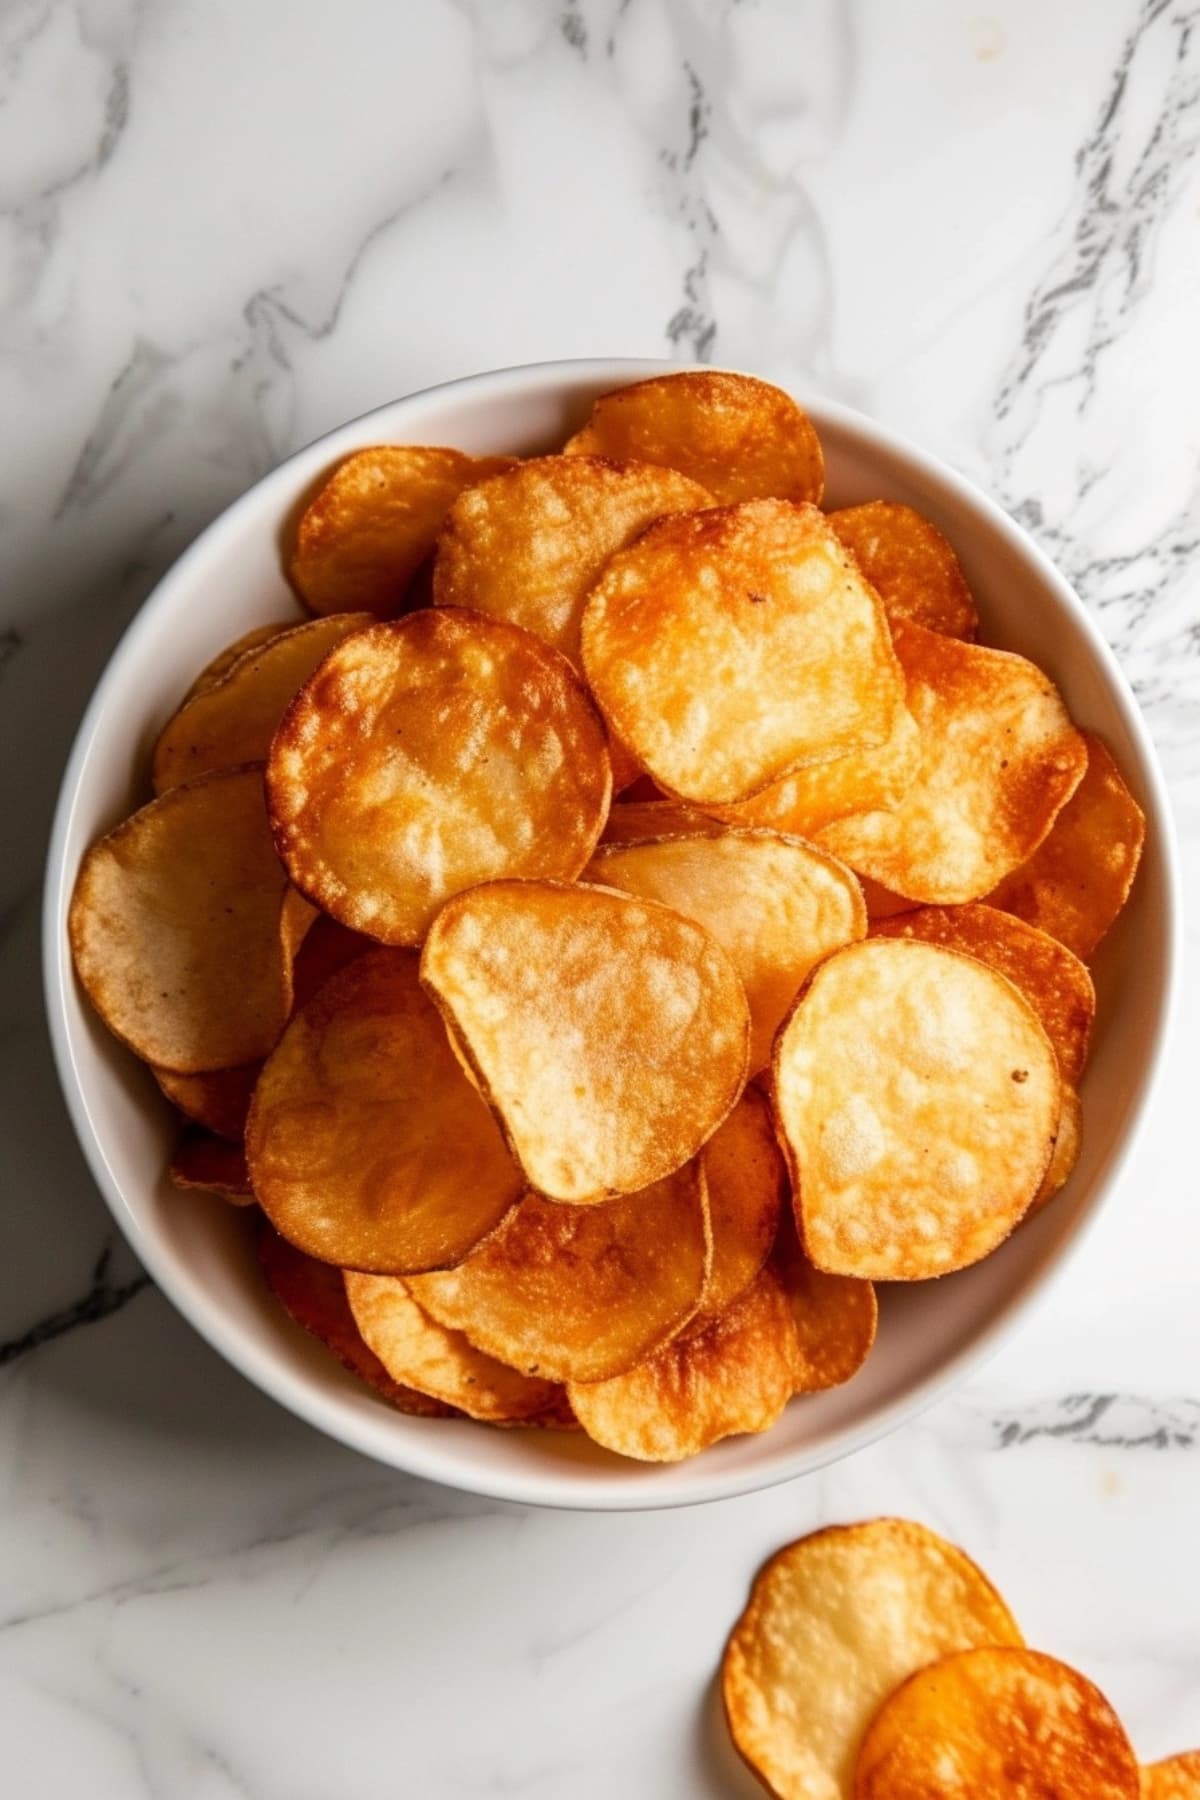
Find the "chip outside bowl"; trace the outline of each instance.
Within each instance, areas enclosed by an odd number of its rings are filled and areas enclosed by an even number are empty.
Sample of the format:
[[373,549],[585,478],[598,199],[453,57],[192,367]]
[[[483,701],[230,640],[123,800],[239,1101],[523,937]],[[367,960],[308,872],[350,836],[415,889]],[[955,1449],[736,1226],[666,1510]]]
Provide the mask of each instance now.
[[64,776],[48,855],[42,939],[47,1009],[56,1062],[75,1129],[106,1203],[154,1280],[204,1338],[241,1372],[300,1418],[383,1463],[464,1490],[523,1503],[598,1510],[630,1510],[696,1503],[756,1490],[814,1470],[864,1447],[915,1414],[978,1366],[1059,1274],[1097,1216],[1132,1148],[1163,1058],[1179,963],[1179,880],[1169,805],[1149,734],[1112,653],[1067,583],[1019,527],[964,479],[862,416],[802,393],[825,446],[829,506],[886,496],[925,512],[952,540],[980,604],[982,640],[1032,656],[1057,680],[1078,723],[1104,735],[1148,818],[1146,851],[1130,903],[1097,956],[1098,1017],[1092,1059],[1082,1085],[1086,1137],[1077,1170],[1057,1200],[989,1259],[961,1274],[883,1293],[878,1343],[863,1370],[846,1387],[796,1401],[768,1434],[728,1440],[687,1463],[662,1467],[629,1464],[568,1433],[490,1430],[467,1422],[418,1419],[393,1413],[288,1321],[262,1284],[246,1219],[206,1195],[180,1195],[164,1178],[173,1127],[153,1080],[94,1017],[72,973],[66,921],[72,886],[86,846],[136,804],[139,748],[151,743],[201,665],[225,643],[257,624],[297,617],[278,549],[299,500],[338,458],[371,442],[446,443],[475,453],[547,450],[580,425],[598,393],[680,365],[623,359],[551,363],[481,374],[395,401],[339,428],[273,470],[221,515],[166,574],[121,640],[85,713]]

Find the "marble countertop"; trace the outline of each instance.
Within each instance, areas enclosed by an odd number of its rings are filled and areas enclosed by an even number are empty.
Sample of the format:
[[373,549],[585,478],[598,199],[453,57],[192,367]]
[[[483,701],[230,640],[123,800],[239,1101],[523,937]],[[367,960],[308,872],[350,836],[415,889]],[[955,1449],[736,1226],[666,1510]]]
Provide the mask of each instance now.
[[1028,526],[1078,586],[1135,684],[1167,768],[1193,897],[1200,874],[1200,7],[1195,0],[992,0],[985,13],[949,0],[406,0],[13,0],[0,11],[0,941],[4,1253],[0,1273],[0,1731],[23,1797],[370,1800],[377,1796],[730,1797],[757,1791],[726,1749],[712,1690],[721,1641],[763,1556],[816,1524],[892,1510],[920,1517],[965,1545],[994,1573],[1033,1641],[1076,1662],[1107,1688],[1147,1757],[1200,1742],[1200,1188],[1192,1129],[1200,1051],[1200,914],[1191,909],[1181,1020],[1166,1080],[1139,1151],[1089,1245],[1017,1339],[965,1388],[881,1445],[813,1479],[742,1500],[671,1514],[605,1517],[541,1513],[456,1495],[375,1467],[284,1415],[209,1351],[148,1285],[117,1238],[73,1142],[49,1061],[39,988],[38,895],[49,813],[73,728],[114,640],[165,567],[218,510],[295,445],[382,399],[483,367],[587,353],[709,358],[817,387],[903,430],[979,481]]

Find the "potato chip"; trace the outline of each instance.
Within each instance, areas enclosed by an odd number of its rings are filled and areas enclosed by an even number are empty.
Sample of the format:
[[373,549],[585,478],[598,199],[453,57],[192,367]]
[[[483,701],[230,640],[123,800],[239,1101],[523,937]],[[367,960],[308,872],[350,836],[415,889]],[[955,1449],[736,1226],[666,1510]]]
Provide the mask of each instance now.
[[611,555],[629,544],[653,519],[712,506],[714,498],[702,487],[672,469],[645,463],[620,463],[589,456],[550,456],[532,459],[465,491],[451,508],[438,541],[433,582],[434,603],[470,608],[519,624],[579,663],[580,620],[586,595]]
[[921,908],[875,924],[871,935],[911,938],[959,950],[1000,971],[1025,995],[1040,1019],[1056,1051],[1065,1082],[1078,1083],[1086,1063],[1096,1002],[1094,985],[1086,966],[1058,941],[1024,922],[989,905],[973,903],[955,907]]
[[640,801],[621,801],[611,807],[601,838],[601,844],[641,843],[667,837],[718,836],[726,827],[706,814],[679,801],[661,799]]
[[872,1281],[830,1274],[815,1269],[801,1250],[791,1220],[783,1219],[775,1248],[774,1265],[791,1304],[797,1337],[793,1392],[812,1393],[844,1384],[860,1369],[874,1345],[877,1330],[878,1304]]
[[376,940],[351,930],[324,914],[319,914],[298,949],[293,968],[294,1010],[299,1012],[333,975],[361,956],[380,948]]
[[922,736],[923,760],[920,775],[894,809],[848,817],[821,829],[817,841],[855,869],[899,894],[928,903],[959,903],[979,898],[1028,857],[1045,836],[1081,778],[1087,759],[1086,745],[1049,678],[1032,663],[1012,653],[963,643],[914,624],[895,629],[895,649],[906,674],[908,707]]
[[920,734],[906,707],[898,704],[889,736],[883,744],[799,769],[750,798],[730,806],[706,806],[705,812],[731,826],[764,827],[807,838],[835,821],[857,813],[892,809],[898,805],[919,774],[922,760]]
[[584,878],[672,907],[704,927],[728,954],[744,986],[751,1015],[750,1071],[754,1073],[768,1065],[775,1033],[811,969],[833,951],[866,935],[866,915],[857,881],[847,868],[809,845],[770,831],[728,831],[721,835],[672,838],[661,842],[600,847]]
[[1031,1218],[1064,1187],[1073,1171],[1079,1155],[1082,1139],[1082,1107],[1078,1094],[1071,1088],[1064,1085],[1059,1119],[1051,1156],[1041,1183],[1025,1216]]
[[598,1382],[568,1384],[568,1396],[582,1427],[594,1441],[619,1454],[647,1462],[676,1463],[731,1435],[765,1432],[778,1419],[793,1390],[794,1330],[787,1300],[774,1273],[765,1267],[739,1296],[695,1331],[670,1343],[623,1374]]
[[1099,1690],[1078,1672],[1044,1654],[1022,1648],[986,1646],[951,1655],[911,1675],[882,1706],[862,1741],[855,1770],[854,1800],[977,1800],[980,1796],[1003,1795],[1012,1800],[1139,1800],[1139,1772],[1132,1748],[1117,1715]]
[[219,1194],[235,1206],[253,1205],[255,1199],[242,1148],[201,1130],[186,1132],[177,1145],[168,1169],[169,1178],[178,1188],[210,1191]]
[[359,613],[309,621],[277,634],[241,655],[222,677],[192,696],[166,725],[156,744],[153,760],[153,786],[157,795],[205,773],[267,759],[274,733],[289,703],[336,643],[353,631],[373,622],[371,614]]
[[204,776],[150,803],[90,848],[81,865],[70,907],[70,938],[78,977],[107,1026],[143,1059],[160,1068],[183,1074],[230,1068],[268,1054],[291,1009],[291,965],[281,929],[288,882],[273,847],[264,805],[261,767]]
[[880,884],[859,873],[859,880],[869,920],[873,922],[878,919],[887,918],[915,910],[919,903],[905,896],[895,894]]
[[721,1126],[699,1153],[707,1185],[713,1244],[712,1268],[703,1298],[701,1318],[721,1313],[747,1288],[765,1264],[774,1243],[787,1187],[786,1168],[775,1137],[769,1107],[758,1090],[749,1087]]
[[278,621],[251,629],[219,651],[196,677],[186,692],[180,704],[184,705],[198,694],[216,685],[243,655],[262,646],[276,636],[300,623],[299,618],[288,621]]
[[855,1756],[863,1733],[882,1701],[910,1674],[949,1653],[990,1644],[1019,1645],[1022,1637],[1003,1600],[978,1568],[961,1551],[918,1524],[885,1517],[853,1526],[823,1529],[784,1548],[764,1565],[727,1643],[722,1670],[723,1700],[734,1745],[750,1767],[781,1800],[852,1800]]
[[1200,1800],[1200,1752],[1181,1754],[1142,1768],[1140,1772],[1140,1800]]
[[409,584],[432,550],[450,507],[464,489],[513,465],[509,457],[473,458],[450,448],[389,445],[362,449],[339,463],[300,517],[288,572],[293,585],[311,612],[318,614],[367,611],[378,617],[389,617],[403,605]]
[[1029,859],[998,883],[987,896],[989,903],[1028,921],[1060,941],[1081,958],[1089,959],[1124,906],[1137,871],[1145,838],[1145,819],[1104,742],[1093,734],[1087,734],[1088,769],[1048,834]]
[[818,1270],[878,1280],[918,1280],[966,1267],[997,1247],[1016,1225],[1037,1191],[1049,1161],[1061,1105],[1061,1081],[1054,1049],[1029,1003],[1005,977],[962,953],[915,941],[876,938],[837,953],[818,968],[777,1039],[774,1067],[776,1116],[790,1163],[802,1243]]
[[828,513],[829,522],[881,598],[890,621],[908,620],[940,633],[969,641],[978,631],[978,617],[973,598],[952,545],[929,520],[909,506],[894,501],[876,500]]
[[262,1064],[257,1061],[235,1068],[196,1074],[181,1074],[157,1068],[152,1071],[160,1088],[168,1100],[189,1119],[220,1137],[241,1145],[250,1101]]
[[685,800],[724,803],[743,800],[805,764],[825,761],[887,741],[904,691],[882,608],[817,508],[779,500],[758,500],[660,520],[611,559],[588,599],[582,625],[583,658],[589,681],[610,725],[664,790]]
[[393,1379],[476,1419],[496,1423],[526,1423],[561,1406],[561,1389],[549,1381],[529,1377],[475,1349],[460,1332],[445,1329],[427,1315],[409,1293],[406,1282],[396,1278],[348,1271],[345,1275],[345,1291],[358,1331]]
[[724,1120],[745,1085],[750,1021],[743,987],[724,951],[699,926],[664,907],[603,889],[538,882],[494,882],[448,901],[431,928],[420,971],[490,1102],[532,1187],[558,1200],[580,1203],[644,1189],[686,1163]]
[[277,846],[298,888],[344,925],[388,943],[419,944],[442,901],[461,890],[500,876],[573,878],[585,867],[607,814],[612,789],[603,726],[567,660],[522,629],[484,616],[447,608],[425,611],[354,634],[332,652],[290,707],[274,740],[266,786]]
[[261,1074],[247,1124],[246,1149],[256,1195],[275,1228],[299,1249],[326,1262],[368,1271],[398,1273],[448,1266],[464,1257],[513,1205],[524,1185],[488,1109],[458,1066],[437,1012],[420,987],[415,953],[377,949],[334,974],[289,1025]]
[[393,1380],[379,1359],[361,1337],[347,1299],[342,1271],[308,1256],[290,1244],[263,1219],[257,1240],[258,1260],[272,1292],[295,1323],[320,1341],[340,1363],[404,1414],[432,1417],[455,1416],[457,1409]]
[[819,503],[823,494],[824,468],[820,442],[809,418],[785,391],[745,374],[694,370],[647,379],[599,397],[587,424],[568,441],[564,453],[650,462],[679,470],[705,487],[721,503],[761,497],[775,497]]
[[473,1345],[526,1374],[564,1381],[596,1381],[626,1371],[675,1335],[697,1312],[711,1267],[712,1243],[704,1178],[694,1162],[641,1193],[587,1207],[563,1205],[529,1191],[502,1225],[456,1269],[410,1279],[409,1290],[424,1310],[445,1327],[463,1332]]

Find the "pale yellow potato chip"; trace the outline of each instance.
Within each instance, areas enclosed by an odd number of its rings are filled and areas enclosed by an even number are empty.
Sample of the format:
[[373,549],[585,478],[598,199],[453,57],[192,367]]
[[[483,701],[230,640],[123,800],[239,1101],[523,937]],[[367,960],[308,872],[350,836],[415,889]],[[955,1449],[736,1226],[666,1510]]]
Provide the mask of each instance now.
[[993,1251],[1020,1221],[1041,1184],[1050,1157],[1061,1106],[1061,1079],[1054,1049],[1028,1001],[1004,976],[959,952],[915,941],[872,939],[837,953],[818,968],[777,1039],[774,1066],[775,1112],[791,1171],[804,1250],[819,1270],[875,1280],[918,1280],[966,1266]]
[[774,1134],[769,1106],[759,1090],[748,1087],[729,1116],[703,1147],[700,1158],[706,1180],[713,1241],[713,1262],[699,1317],[703,1320],[725,1310],[752,1282],[771,1254],[787,1193],[787,1171]]
[[213,686],[222,679],[243,655],[262,646],[276,636],[302,622],[299,617],[288,621],[278,621],[251,629],[234,640],[217,653],[195,678],[186,692],[180,704],[185,704],[198,694]]
[[893,501],[878,500],[829,512],[829,522],[881,597],[890,620],[905,619],[950,636],[970,640],[977,634],[978,617],[972,595],[952,545],[931,521],[907,505]]
[[817,1532],[779,1551],[759,1572],[746,1607],[730,1635],[721,1668],[724,1705],[734,1744],[754,1772],[780,1800],[853,1800],[854,1762],[862,1736],[881,1703],[906,1677],[947,1654],[981,1645],[1020,1645],[1023,1639],[1006,1605],[979,1569],[958,1549],[916,1523],[886,1518]]

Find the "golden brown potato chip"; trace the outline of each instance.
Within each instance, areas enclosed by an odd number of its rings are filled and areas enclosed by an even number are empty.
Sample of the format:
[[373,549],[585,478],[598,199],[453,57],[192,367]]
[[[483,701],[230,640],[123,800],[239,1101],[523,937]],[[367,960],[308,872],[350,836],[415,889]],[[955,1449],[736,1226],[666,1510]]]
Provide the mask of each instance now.
[[979,898],[1039,845],[1080,780],[1087,758],[1086,746],[1049,678],[1030,661],[1008,652],[962,643],[916,625],[900,625],[895,630],[895,648],[906,674],[908,707],[921,733],[923,756],[921,773],[894,809],[847,817],[821,829],[817,840],[853,868],[895,892],[926,903],[958,903]]
[[189,1119],[218,1136],[241,1145],[250,1101],[262,1064],[257,1061],[235,1068],[198,1074],[181,1074],[157,1068],[152,1071],[160,1088],[168,1100]]
[[905,896],[895,894],[880,884],[861,874],[859,880],[870,922],[915,910],[919,903]]
[[331,977],[359,957],[380,948],[376,940],[351,930],[324,914],[319,914],[298,949],[293,967],[294,1011],[301,1010]]
[[620,463],[597,457],[551,456],[529,460],[464,492],[450,510],[438,542],[433,582],[434,603],[474,609],[518,624],[547,641],[578,665],[580,623],[585,597],[611,555],[627,546],[650,522],[663,516],[712,506],[713,498],[706,490],[675,470],[647,463]]
[[717,836],[725,829],[721,823],[706,814],[679,801],[660,799],[637,801],[622,801],[612,806],[602,833],[601,844],[621,844],[646,842],[668,837]]
[[341,1364],[403,1413],[419,1416],[438,1417],[455,1416],[457,1409],[393,1380],[378,1358],[362,1339],[348,1302],[342,1270],[308,1256],[290,1244],[263,1219],[257,1239],[258,1258],[269,1288],[295,1323],[319,1340]]
[[793,1390],[794,1330],[787,1300],[774,1273],[765,1267],[739,1296],[695,1331],[670,1343],[623,1374],[600,1382],[568,1384],[568,1396],[582,1427],[593,1440],[618,1454],[649,1462],[678,1462],[731,1435],[766,1431],[778,1419]]
[[800,1248],[792,1222],[786,1218],[781,1223],[773,1261],[792,1308],[797,1337],[793,1392],[813,1393],[846,1383],[862,1366],[875,1343],[879,1308],[872,1281],[817,1271]]
[[464,888],[502,876],[574,878],[586,864],[607,814],[612,787],[603,726],[570,663],[522,629],[484,616],[447,608],[421,612],[353,634],[332,652],[292,703],[276,735],[268,767],[267,792],[277,846],[298,888],[344,925],[388,943],[418,944],[442,901]]
[[582,628],[583,660],[592,689],[611,726],[663,790],[686,800],[725,803],[745,799],[802,766],[886,742],[904,691],[882,608],[817,508],[781,500],[758,500],[660,520],[610,561],[586,602]]
[[473,458],[450,448],[388,445],[361,449],[339,464],[301,515],[289,567],[291,582],[310,611],[319,614],[366,611],[383,618],[395,613],[404,601],[409,584],[432,550],[450,507],[465,488],[513,465],[510,457]]
[[872,939],[837,953],[818,968],[777,1039],[774,1067],[775,1109],[791,1170],[802,1243],[818,1270],[879,1280],[920,1280],[972,1264],[998,1246],[1019,1221],[1036,1193],[1049,1161],[1061,1105],[1061,1081],[1054,1049],[1029,1003],[1004,976],[959,952],[914,941]]
[[958,949],[999,970],[1025,995],[1040,1019],[1055,1048],[1065,1082],[1078,1083],[1086,1062],[1096,1002],[1094,985],[1086,966],[1057,940],[1020,920],[989,905],[973,903],[960,906],[921,908],[875,924],[871,935],[910,938]]
[[300,1250],[346,1268],[399,1273],[445,1266],[463,1258],[514,1204],[524,1183],[487,1108],[458,1065],[437,1012],[420,987],[415,953],[379,949],[349,964],[327,982],[289,1025],[261,1074],[247,1124],[246,1149],[256,1195],[275,1228]]
[[726,951],[745,988],[751,1016],[750,1071],[754,1073],[768,1065],[775,1033],[811,969],[833,951],[866,935],[867,921],[860,890],[853,874],[830,856],[796,839],[765,831],[730,830],[720,835],[671,838],[659,842],[600,846],[584,878],[668,906],[701,924]]
[[177,1146],[168,1169],[169,1178],[178,1188],[210,1191],[219,1194],[235,1206],[253,1205],[255,1199],[242,1148],[201,1130],[185,1132]]
[[440,912],[426,940],[420,971],[491,1104],[532,1187],[558,1200],[581,1203],[648,1187],[690,1160],[728,1114],[745,1083],[750,1021],[743,987],[724,951],[699,926],[664,907],[606,890],[541,882],[495,882],[455,897]]
[[842,542],[854,556],[868,581],[878,591],[890,620],[905,619],[952,637],[971,640],[978,630],[978,618],[973,598],[953,548],[938,528],[911,507],[897,502],[877,500],[829,512],[828,520]]
[[1033,1216],[1064,1187],[1074,1169],[1081,1148],[1082,1134],[1082,1107],[1078,1095],[1072,1088],[1064,1086],[1057,1130],[1050,1160],[1040,1186],[1026,1214],[1027,1219]]
[[357,1329],[392,1379],[479,1420],[495,1423],[526,1423],[561,1407],[561,1389],[549,1381],[531,1378],[475,1349],[460,1332],[444,1329],[421,1309],[401,1279],[346,1271],[345,1290]]
[[166,725],[156,744],[153,761],[153,786],[157,795],[203,774],[267,759],[274,733],[289,703],[336,643],[349,634],[373,622],[371,614],[359,613],[309,621],[274,635],[266,642],[246,651],[223,675],[192,696]]
[[730,806],[706,806],[705,812],[731,826],[763,827],[808,838],[829,824],[853,814],[896,808],[915,780],[921,768],[921,742],[917,726],[905,706],[896,707],[891,733],[883,744],[796,770],[749,799]]
[[1200,1752],[1181,1754],[1142,1768],[1140,1772],[1140,1800],[1200,1800]]
[[914,1673],[886,1700],[864,1737],[856,1764],[853,1800],[980,1800],[984,1796],[1005,1796],[1007,1800],[1139,1800],[1139,1772],[1132,1748],[1117,1715],[1099,1690],[1078,1672],[1046,1655],[1022,1648],[986,1646],[954,1654]]
[[768,1259],[776,1236],[787,1187],[786,1168],[775,1137],[769,1107],[757,1089],[747,1088],[737,1105],[699,1153],[707,1184],[713,1243],[713,1263],[703,1298],[702,1319],[723,1312],[750,1284]]
[[198,694],[217,684],[243,655],[262,646],[276,636],[300,623],[300,618],[289,621],[278,621],[251,629],[225,647],[202,669],[186,692],[180,704],[184,705]]
[[856,1525],[821,1530],[784,1548],[765,1564],[727,1644],[722,1667],[723,1700],[734,1745],[748,1764],[780,1800],[852,1800],[855,1756],[863,1733],[882,1701],[911,1673],[949,1653],[989,1644],[1020,1645],[1022,1637],[1004,1602],[979,1569],[962,1552],[915,1522],[884,1518]]
[[704,486],[721,503],[760,497],[775,497],[819,503],[823,495],[824,469],[821,445],[811,421],[790,396],[775,386],[746,375],[719,371],[689,371],[644,380],[598,398],[588,423],[567,442],[565,454],[629,459],[663,465],[682,472]]
[[704,1179],[695,1162],[639,1194],[588,1207],[566,1206],[529,1191],[500,1227],[455,1269],[410,1279],[409,1290],[424,1310],[446,1328],[463,1332],[473,1345],[526,1374],[558,1380],[598,1381],[631,1368],[677,1333],[697,1313],[711,1266],[712,1244]]
[[1028,860],[998,883],[987,896],[989,903],[1028,921],[1064,944],[1079,957],[1089,959],[1124,906],[1136,875],[1145,837],[1145,819],[1105,744],[1093,734],[1087,734],[1088,763],[1083,778],[1057,817],[1050,832]]
[[81,865],[71,903],[69,929],[77,974],[104,1023],[143,1059],[162,1069],[188,1074],[230,1068],[266,1055],[279,1035],[291,1005],[291,960],[284,943],[283,912],[288,883],[275,852],[263,801],[262,769],[257,767],[201,777],[147,805],[90,848]]

